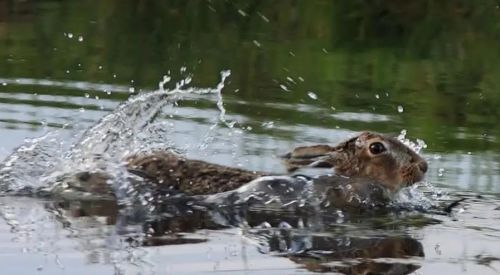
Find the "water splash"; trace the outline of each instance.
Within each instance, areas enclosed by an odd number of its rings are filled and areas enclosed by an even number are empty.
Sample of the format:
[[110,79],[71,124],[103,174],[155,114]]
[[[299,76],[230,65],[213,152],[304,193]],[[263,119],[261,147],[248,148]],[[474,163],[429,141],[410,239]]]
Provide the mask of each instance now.
[[[220,111],[219,121],[231,128],[235,123],[225,119],[225,111],[222,101],[222,90],[225,84],[225,80],[230,76],[230,71],[221,71],[221,80],[215,88],[204,88],[186,87],[193,77],[189,76],[176,83],[175,89],[168,90],[163,87],[171,80],[170,76],[165,76],[159,84],[159,90],[130,97],[127,101],[121,104],[111,113],[105,116],[93,126],[83,132],[75,133],[69,137],[58,131],[50,132],[39,138],[27,140],[0,165],[0,191],[4,192],[8,191],[16,193],[25,190],[34,190],[49,186],[66,174],[73,174],[79,171],[104,171],[116,177],[117,182],[127,176],[122,164],[124,156],[138,151],[151,149],[156,147],[169,148],[173,146],[173,142],[168,138],[168,127],[161,123],[152,123],[165,106],[175,106],[177,101],[187,97],[193,97],[211,94],[217,95],[217,106]],[[66,152],[61,156],[61,152]]]
[[[406,209],[412,209],[427,210],[432,208],[438,205],[430,198],[426,195],[425,188],[424,184],[420,185],[415,185],[411,187],[405,188],[396,194],[393,204],[397,207],[402,207]],[[430,183],[426,183],[426,185],[431,186]]]
[[403,129],[398,136],[397,139],[407,146],[409,147],[417,153],[420,153],[421,150],[427,148],[427,144],[423,141],[424,140],[418,139],[414,142],[409,139],[406,138],[407,133],[407,129]]
[[230,71],[223,71],[221,74],[221,81],[217,86],[217,87],[214,92],[216,93],[217,97],[217,106],[220,112],[219,113],[219,120],[225,125],[230,128],[233,128],[236,122],[234,121],[227,121],[225,115],[226,115],[226,111],[223,104],[222,90],[224,87],[224,83],[226,78],[230,76]]
[[0,192],[12,191],[16,193],[25,190],[30,187],[36,188],[44,185],[40,180],[47,172],[55,169],[59,162],[57,157],[67,146],[60,131],[51,131],[38,138],[30,139],[26,139],[24,143],[17,148],[15,152],[6,158],[0,166]]
[[[429,182],[425,181],[411,187],[403,189],[401,192],[399,192],[395,198],[395,204],[409,208],[416,208],[424,210],[427,210],[432,208],[438,206],[438,200],[447,197],[443,194],[442,190],[434,186]],[[407,133],[407,129],[403,129],[398,136],[397,139],[417,153],[420,153],[423,149],[427,148],[427,144],[421,139],[416,139],[416,141],[412,141],[406,137]]]

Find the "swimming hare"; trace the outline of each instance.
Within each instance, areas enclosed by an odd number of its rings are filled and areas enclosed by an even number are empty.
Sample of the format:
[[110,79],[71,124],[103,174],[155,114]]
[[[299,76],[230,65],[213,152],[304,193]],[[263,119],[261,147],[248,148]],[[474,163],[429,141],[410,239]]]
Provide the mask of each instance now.
[[[350,192],[365,194],[369,197],[374,186],[383,186],[390,193],[394,193],[404,186],[408,186],[422,180],[427,168],[426,162],[416,153],[396,139],[372,132],[364,132],[336,146],[322,145],[299,147],[284,156],[284,161],[290,171],[303,167],[331,167],[335,169],[335,175],[312,178],[320,186],[335,186],[340,188],[348,184],[353,187]],[[243,188],[246,193],[253,190],[265,192],[277,192],[282,189],[269,189],[268,186],[277,186],[281,183],[304,186],[297,177],[289,176],[272,176],[263,172],[257,172],[210,163],[204,161],[188,159],[172,151],[157,151],[149,153],[140,153],[126,158],[126,168],[140,179],[141,185],[153,190],[167,190],[193,195],[204,195],[215,194]],[[91,193],[100,192],[112,193],[107,186],[106,182],[109,177],[102,173],[81,172],[67,180],[65,185],[82,190],[86,190]],[[333,197],[345,196],[336,192]]]

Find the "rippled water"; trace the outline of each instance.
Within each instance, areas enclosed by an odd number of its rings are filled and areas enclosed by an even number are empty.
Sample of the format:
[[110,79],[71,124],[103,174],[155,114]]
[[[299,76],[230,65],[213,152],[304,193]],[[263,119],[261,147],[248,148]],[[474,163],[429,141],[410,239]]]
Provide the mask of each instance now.
[[[458,261],[465,261],[462,271],[483,270],[482,266],[495,265],[496,244],[486,240],[498,238],[499,226],[490,223],[499,217],[500,202],[492,195],[458,191],[438,183],[458,161],[475,161],[470,154],[445,156],[426,153],[426,158],[439,168],[429,175],[429,184],[402,195],[400,201],[417,205],[426,205],[458,198],[467,198],[450,216],[402,212],[372,214],[359,217],[340,212],[304,213],[288,212],[272,206],[255,206],[243,216],[237,211],[198,212],[194,209],[175,210],[176,216],[158,224],[149,225],[156,230],[163,228],[177,233],[148,235],[144,228],[144,219],[136,208],[132,214],[118,211],[113,201],[77,198],[74,202],[57,202],[9,195],[1,197],[4,242],[12,243],[12,249],[6,251],[7,259],[30,255],[32,267],[18,266],[12,270],[26,272],[45,271],[52,274],[70,269],[76,272],[131,273],[224,271],[238,272],[293,273],[305,268],[310,271],[322,272],[331,271],[353,273],[364,271],[405,273],[415,270],[431,272],[437,268],[455,272]],[[96,111],[102,114],[89,128],[41,126],[40,137],[27,140],[3,161],[2,185],[10,190],[24,190],[26,186],[38,188],[49,187],[61,176],[79,171],[103,169],[117,176],[117,184],[122,183],[120,164],[123,157],[132,152],[154,148],[178,148],[189,156],[234,166],[279,173],[284,173],[277,156],[295,144],[272,134],[256,134],[245,122],[248,118],[225,113],[221,92],[224,87],[223,79],[215,89],[188,88],[169,91],[146,92],[116,106],[112,112]],[[330,134],[333,142],[343,139],[352,132],[300,125],[307,141],[325,142],[309,132]],[[295,126],[263,123],[262,129],[279,133]],[[74,110],[74,116],[85,116],[88,111]],[[304,105],[301,112],[319,112]],[[196,109],[198,102],[205,102],[208,108]],[[166,207],[160,213],[174,213],[171,207]],[[485,215],[484,210],[491,208],[491,214]],[[453,248],[444,257],[446,247]],[[185,205],[185,200],[172,202]],[[220,230],[227,226],[239,228]]]
[[[361,1],[283,1],[279,6],[269,1],[144,1],[137,3],[107,0],[103,1],[0,1],[0,158],[4,163],[0,186],[22,191],[22,196],[0,195],[0,264],[6,274],[167,274],[215,272],[237,274],[286,274],[335,271],[349,273],[372,272],[402,274],[414,271],[418,274],[496,274],[500,268],[500,184],[498,93],[498,10],[495,3],[433,3],[417,1],[410,5],[392,1],[371,4]],[[427,183],[401,195],[400,202],[424,205],[466,199],[454,208],[451,215],[405,211],[361,216],[333,213],[283,211],[271,205],[217,212],[211,216],[191,207],[178,209],[182,215],[167,217],[169,225],[144,220],[147,207],[134,211],[119,211],[113,202],[105,199],[64,201],[30,197],[25,187],[47,187],[56,179],[76,170],[105,169],[117,176],[116,185],[120,188],[120,158],[133,151],[172,147],[191,157],[221,164],[274,173],[286,173],[277,156],[300,144],[335,143],[365,128],[397,135],[405,129],[410,140],[422,139],[428,147],[421,149],[429,164]],[[179,94],[176,103],[163,95],[176,89],[187,93]],[[148,228],[162,228],[170,234],[149,234]],[[221,82],[221,71],[232,73]]]

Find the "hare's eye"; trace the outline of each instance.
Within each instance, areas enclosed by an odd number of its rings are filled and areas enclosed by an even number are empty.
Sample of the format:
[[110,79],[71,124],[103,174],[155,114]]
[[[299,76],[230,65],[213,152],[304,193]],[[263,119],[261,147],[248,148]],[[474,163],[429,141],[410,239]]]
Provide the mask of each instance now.
[[382,143],[378,142],[373,142],[375,143],[370,144],[369,149],[372,154],[376,155],[381,153],[385,151],[386,151],[386,149],[384,145]]

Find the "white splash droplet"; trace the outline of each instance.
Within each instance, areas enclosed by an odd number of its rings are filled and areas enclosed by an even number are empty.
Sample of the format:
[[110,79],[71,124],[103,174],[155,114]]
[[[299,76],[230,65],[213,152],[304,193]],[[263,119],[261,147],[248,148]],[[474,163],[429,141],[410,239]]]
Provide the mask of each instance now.
[[314,92],[310,91],[306,94],[312,99],[317,100],[318,97],[317,96]]
[[287,86],[286,86],[282,84],[280,84],[280,88],[285,91],[288,92],[290,91]]

